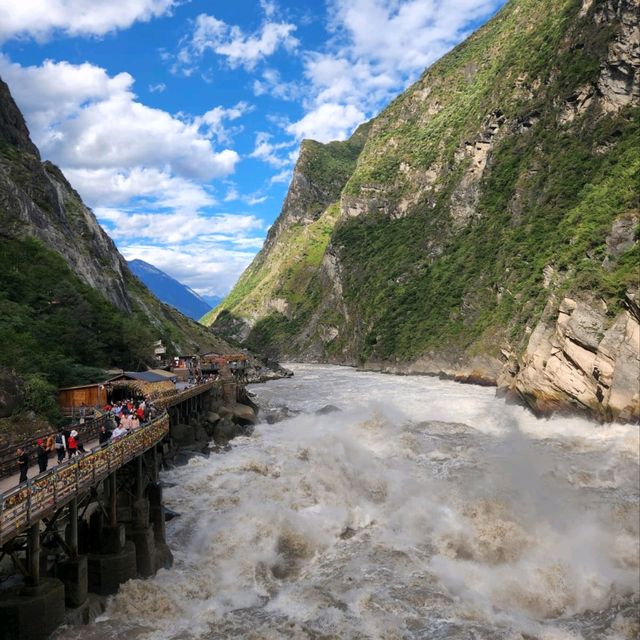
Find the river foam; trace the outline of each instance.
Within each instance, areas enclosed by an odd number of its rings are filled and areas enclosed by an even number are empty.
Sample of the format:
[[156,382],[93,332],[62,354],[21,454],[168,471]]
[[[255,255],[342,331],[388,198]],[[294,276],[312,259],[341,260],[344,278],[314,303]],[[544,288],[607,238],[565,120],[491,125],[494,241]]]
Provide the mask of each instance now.
[[[638,634],[638,427],[596,424],[576,418],[538,420],[522,408],[495,399],[493,390],[423,377],[397,377],[326,366],[295,365],[295,378],[252,387],[262,405],[284,404],[303,413],[274,425],[260,424],[252,437],[236,439],[227,454],[195,459],[164,476],[176,485],[164,493],[169,506],[183,515],[167,524],[176,565],[148,580],[133,580],[123,586],[98,624],[62,631],[62,638],[172,640],[196,638],[399,638],[586,639],[630,640]],[[342,409],[322,416],[313,413],[329,403]]]

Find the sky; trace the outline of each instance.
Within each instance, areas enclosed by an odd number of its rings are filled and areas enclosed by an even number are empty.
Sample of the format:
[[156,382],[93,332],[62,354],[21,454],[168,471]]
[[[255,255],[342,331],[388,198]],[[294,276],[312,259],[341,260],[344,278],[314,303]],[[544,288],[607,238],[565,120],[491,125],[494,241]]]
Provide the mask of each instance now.
[[43,157],[58,164],[128,260],[136,258],[149,262],[204,296],[225,296],[262,245],[267,232],[280,211],[302,139],[311,138],[323,142],[346,139],[360,123],[372,118],[435,61],[491,17],[506,0],[0,0],[0,76],[9,86]]

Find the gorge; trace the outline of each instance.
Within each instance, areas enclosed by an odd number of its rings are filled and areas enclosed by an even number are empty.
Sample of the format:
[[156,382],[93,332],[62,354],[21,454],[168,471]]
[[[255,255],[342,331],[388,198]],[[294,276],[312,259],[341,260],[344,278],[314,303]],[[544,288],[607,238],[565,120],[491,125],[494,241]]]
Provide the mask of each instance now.
[[640,148],[640,44],[638,3],[633,0],[513,0],[484,26],[430,68],[382,112],[345,141],[325,144],[304,140],[284,205],[261,251],[224,302],[202,319],[219,334],[280,359],[347,364],[394,373],[424,373],[495,385],[508,394],[517,395],[541,416],[560,410],[578,411],[602,421],[637,421],[640,416],[638,381],[640,345],[638,287]]

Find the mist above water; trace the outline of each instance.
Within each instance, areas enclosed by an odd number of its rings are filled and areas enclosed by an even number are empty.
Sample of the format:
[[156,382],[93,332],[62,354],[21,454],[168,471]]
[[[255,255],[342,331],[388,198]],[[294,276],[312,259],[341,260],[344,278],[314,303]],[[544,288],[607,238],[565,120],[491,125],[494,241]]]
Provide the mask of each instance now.
[[[176,565],[151,579],[124,584],[99,624],[65,630],[59,637],[98,639],[122,637],[150,640],[201,638],[398,638],[629,639],[637,637],[639,584],[638,427],[596,424],[578,418],[539,420],[523,409],[495,399],[493,390],[423,377],[398,377],[327,366],[294,365],[295,378],[251,387],[262,407],[284,405],[302,413],[274,425],[260,424],[251,438],[236,439],[229,453],[196,459],[164,476],[176,486],[165,491],[166,504],[183,515],[167,525]],[[341,411],[320,415],[313,413],[331,403]]]

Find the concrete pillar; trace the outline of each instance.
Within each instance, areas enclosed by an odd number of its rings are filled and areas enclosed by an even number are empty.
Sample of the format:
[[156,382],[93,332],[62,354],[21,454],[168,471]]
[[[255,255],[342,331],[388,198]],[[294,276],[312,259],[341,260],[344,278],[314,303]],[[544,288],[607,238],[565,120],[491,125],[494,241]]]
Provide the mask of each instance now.
[[68,524],[65,533],[66,542],[71,551],[71,559],[78,557],[78,507],[77,498],[73,498],[69,504],[68,513]]
[[135,546],[135,559],[137,572],[140,577],[150,577],[156,572],[156,555],[154,533],[153,529],[149,526],[145,528],[132,528],[128,533],[127,537]]
[[110,522],[109,523],[111,527],[117,527],[117,484],[116,471],[114,470],[112,474],[108,477],[109,487],[109,517]]
[[120,585],[128,580],[136,577],[136,548],[132,541],[126,541],[119,553],[89,554],[88,559],[89,590],[100,595],[108,595],[116,593]]
[[173,562],[173,556],[171,551],[166,543],[166,531],[165,510],[162,499],[162,486],[158,483],[154,483],[149,486],[148,491],[150,506],[150,518],[153,530],[155,543],[155,566],[156,570],[163,568],[169,569]]
[[40,525],[39,522],[29,527],[27,535],[27,558],[28,576],[26,580],[26,584],[31,587],[38,587],[40,580]]
[[59,562],[56,567],[57,577],[61,580],[64,585],[65,595],[65,601],[67,606],[75,608],[84,604],[88,595],[88,560],[87,556],[82,555],[68,560]]
[[55,629],[64,621],[65,609],[65,589],[62,582],[54,578],[43,578],[37,586],[11,589],[4,591],[0,594],[0,640],[46,640]]

